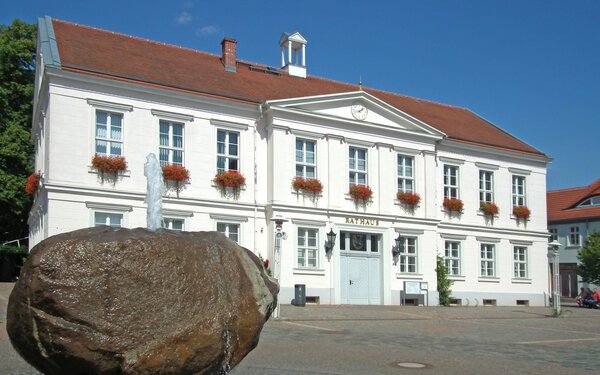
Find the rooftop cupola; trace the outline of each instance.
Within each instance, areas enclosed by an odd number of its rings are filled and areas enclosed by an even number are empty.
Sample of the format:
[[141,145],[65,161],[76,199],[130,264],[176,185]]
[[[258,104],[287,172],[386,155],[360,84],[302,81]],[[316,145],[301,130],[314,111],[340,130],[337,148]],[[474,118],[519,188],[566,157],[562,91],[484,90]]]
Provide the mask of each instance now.
[[284,32],[280,39],[282,65],[282,69],[286,70],[291,76],[306,78],[306,47],[307,41],[299,32],[289,33]]

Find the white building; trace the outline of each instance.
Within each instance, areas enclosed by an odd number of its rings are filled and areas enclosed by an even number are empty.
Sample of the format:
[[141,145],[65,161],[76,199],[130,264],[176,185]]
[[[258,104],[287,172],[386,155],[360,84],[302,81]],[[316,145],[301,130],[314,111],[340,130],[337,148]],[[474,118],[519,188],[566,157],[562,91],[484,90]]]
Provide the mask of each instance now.
[[[436,254],[446,257],[454,282],[452,296],[464,305],[544,305],[548,286],[546,207],[546,176],[547,156],[489,123],[469,110],[310,76],[306,69],[307,41],[300,33],[281,35],[282,69],[237,60],[235,39],[223,39],[223,55],[214,55],[46,18],[39,20],[38,52],[33,135],[36,145],[36,168],[44,176],[30,216],[30,244],[56,234],[99,224],[129,227],[146,226],[144,161],[148,153],[161,155],[162,160],[183,164],[191,173],[191,181],[177,198],[172,192],[163,202],[166,226],[187,231],[217,230],[271,261],[271,267],[280,270],[281,302],[286,303],[294,297],[294,284],[305,284],[307,297],[322,304],[401,304],[401,291],[424,294],[423,302],[436,305]],[[114,184],[101,180],[90,162],[95,153],[125,156],[129,166]],[[238,170],[247,179],[239,195],[223,194],[212,180],[218,170]],[[293,190],[292,179],[297,176],[318,178],[324,189],[316,197]],[[274,261],[274,216],[285,216],[280,262]],[[370,186],[374,194],[370,200],[356,203],[348,192],[353,183]],[[420,194],[421,202],[413,209],[396,200],[397,191],[412,191]],[[445,196],[460,198],[464,203],[463,214],[449,214],[442,205]],[[491,218],[479,212],[480,200],[495,202],[500,212]],[[513,205],[525,205],[532,211],[529,220],[517,220],[512,213]],[[337,236],[331,252],[326,252],[326,233],[333,231]]]
[[558,240],[562,245],[559,250],[559,261],[560,289],[562,297],[576,297],[579,293],[581,287],[587,287],[594,289],[595,285],[586,283],[578,276],[576,270],[579,263],[577,256],[589,234],[595,232],[600,232],[600,178],[588,186],[550,191],[547,194],[548,228],[551,235],[551,240]]

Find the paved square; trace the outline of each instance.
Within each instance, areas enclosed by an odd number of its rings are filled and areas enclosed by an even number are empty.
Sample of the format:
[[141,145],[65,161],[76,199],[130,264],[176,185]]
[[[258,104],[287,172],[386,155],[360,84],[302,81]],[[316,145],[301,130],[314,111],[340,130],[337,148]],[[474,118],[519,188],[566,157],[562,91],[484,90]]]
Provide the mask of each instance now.
[[[567,374],[600,373],[600,311],[566,306],[562,318],[552,318],[551,308],[515,307],[450,307],[348,306],[318,306],[296,307],[283,305],[281,320],[268,322],[263,330],[258,347],[253,351],[232,371],[232,375],[263,374],[470,374]],[[11,347],[6,334],[6,305],[12,284],[0,284],[0,374],[28,375],[39,374],[19,357]]]

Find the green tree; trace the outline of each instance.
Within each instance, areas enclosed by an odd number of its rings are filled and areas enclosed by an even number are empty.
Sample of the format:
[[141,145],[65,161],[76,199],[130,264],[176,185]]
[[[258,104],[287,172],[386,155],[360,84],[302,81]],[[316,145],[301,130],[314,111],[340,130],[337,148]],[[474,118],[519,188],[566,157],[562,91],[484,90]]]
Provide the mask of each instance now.
[[435,270],[437,274],[437,288],[439,295],[439,304],[443,306],[449,306],[451,301],[451,290],[450,288],[453,282],[448,279],[448,269],[444,258],[437,254],[437,261]]
[[588,235],[583,247],[579,252],[577,256],[580,263],[577,268],[577,273],[582,277],[583,281],[595,284],[600,286],[600,232],[596,232]]
[[32,114],[33,91],[35,72],[36,26],[16,19],[10,26],[0,25],[0,243],[14,239],[27,236],[27,219],[29,210],[31,206],[31,198],[25,194],[24,189],[28,176],[33,170],[33,147],[30,135],[30,129]]

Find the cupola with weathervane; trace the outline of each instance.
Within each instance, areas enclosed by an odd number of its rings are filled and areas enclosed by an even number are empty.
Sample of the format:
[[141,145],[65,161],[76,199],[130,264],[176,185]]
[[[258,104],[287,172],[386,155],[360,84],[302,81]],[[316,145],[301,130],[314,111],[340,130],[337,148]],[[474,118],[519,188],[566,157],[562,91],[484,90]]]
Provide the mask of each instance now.
[[307,41],[299,32],[289,33],[284,32],[280,39],[282,65],[282,69],[287,71],[289,75],[304,78],[306,78],[306,47]]

